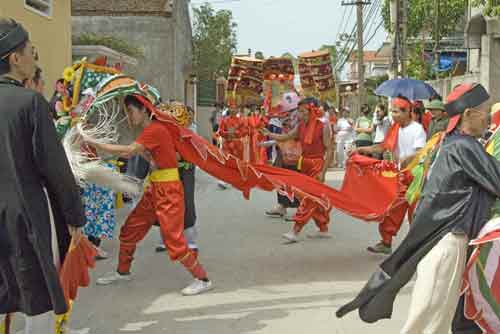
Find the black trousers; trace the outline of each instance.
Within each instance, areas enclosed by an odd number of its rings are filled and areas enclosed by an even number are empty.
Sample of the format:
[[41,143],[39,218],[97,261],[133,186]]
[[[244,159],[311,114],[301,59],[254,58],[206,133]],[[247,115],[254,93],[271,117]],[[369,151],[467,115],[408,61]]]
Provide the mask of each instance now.
[[185,216],[184,217],[184,230],[193,227],[196,223],[195,193],[195,167],[193,166],[188,169],[182,168],[179,169],[181,181],[183,185],[184,189]]

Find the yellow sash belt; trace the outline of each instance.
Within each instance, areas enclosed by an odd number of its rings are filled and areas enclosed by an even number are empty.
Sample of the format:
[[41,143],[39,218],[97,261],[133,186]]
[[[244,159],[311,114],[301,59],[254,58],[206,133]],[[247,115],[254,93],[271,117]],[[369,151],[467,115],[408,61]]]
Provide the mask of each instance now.
[[180,179],[178,168],[170,168],[166,169],[161,169],[153,171],[148,179],[152,182],[168,182],[179,181]]

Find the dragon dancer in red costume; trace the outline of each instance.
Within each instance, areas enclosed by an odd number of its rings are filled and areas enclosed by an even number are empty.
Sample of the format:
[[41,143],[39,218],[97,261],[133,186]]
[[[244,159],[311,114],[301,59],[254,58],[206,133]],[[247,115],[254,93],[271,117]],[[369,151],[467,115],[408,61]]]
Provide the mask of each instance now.
[[218,133],[223,139],[222,149],[225,154],[230,154],[241,160],[245,160],[244,154],[245,150],[245,140],[249,134],[249,130],[246,118],[238,114],[238,110],[234,104],[230,104],[229,109],[229,115],[221,120],[219,127]]
[[[299,102],[299,123],[295,128],[286,134],[273,134],[268,131],[264,130],[263,133],[273,139],[279,141],[284,141],[292,139],[296,139],[300,141],[302,148],[302,155],[299,160],[297,168],[300,172],[318,180],[324,182],[326,173],[331,157],[331,135],[330,127],[321,120],[322,115],[319,106],[319,101],[314,98],[310,97],[304,99]],[[282,236],[290,242],[299,242],[298,236],[303,228],[312,217],[320,231],[310,235],[310,237],[321,238],[329,238],[328,227],[330,219],[328,211],[314,203],[308,198],[303,198],[294,218],[295,223],[291,231]]]
[[266,148],[259,146],[259,142],[261,142],[266,139],[262,134],[260,130],[266,128],[268,121],[266,117],[262,114],[260,109],[256,106],[256,110],[252,111],[250,115],[247,117],[247,121],[249,130],[250,146],[250,162],[254,164],[265,164],[267,160]]
[[178,144],[171,136],[163,122],[157,119],[157,111],[149,101],[140,95],[130,95],[125,98],[128,119],[131,126],[144,128],[135,142],[129,145],[121,145],[92,143],[96,148],[117,156],[128,157],[138,154],[148,157],[155,169],[150,175],[151,186],[147,188],[142,199],[128,217],[120,232],[120,241],[119,264],[116,272],[109,276],[98,279],[97,283],[101,285],[111,284],[118,281],[126,281],[131,279],[130,270],[137,244],[144,238],[155,222],[159,222],[163,239],[171,260],[180,262],[195,278],[194,282],[181,291],[183,295],[195,295],[210,290],[212,286],[203,267],[199,262],[195,252],[189,249],[188,244],[184,236],[184,190],[179,177],[177,156]]
[[[383,143],[371,146],[358,148],[350,153],[368,154],[366,155],[379,154],[389,150],[401,171],[411,162],[419,150],[425,146],[426,142],[426,134],[422,125],[412,119],[411,112],[412,107],[409,100],[401,96],[394,99],[392,103],[392,115],[395,123],[387,134]],[[410,220],[414,209],[407,202],[405,197],[406,191],[411,182],[411,177],[410,173],[400,173],[400,186],[398,196],[398,201],[389,211],[387,215],[379,225],[379,231],[382,240],[375,245],[367,248],[368,251],[375,253],[390,254],[392,251],[392,239],[397,234],[401,227],[407,213]]]

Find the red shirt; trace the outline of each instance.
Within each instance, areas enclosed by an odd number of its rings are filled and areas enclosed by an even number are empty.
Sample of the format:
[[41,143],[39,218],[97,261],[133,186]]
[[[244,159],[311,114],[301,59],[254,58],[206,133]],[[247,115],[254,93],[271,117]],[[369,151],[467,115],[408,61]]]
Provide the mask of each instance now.
[[307,126],[304,121],[300,121],[299,126],[299,139],[301,143],[302,149],[302,155],[306,158],[323,158],[325,153],[326,149],[323,142],[323,135],[324,123],[317,119],[313,137],[312,144],[305,144],[305,139],[307,130]]
[[161,169],[174,168],[178,168],[177,159],[177,151],[175,146],[176,144],[167,128],[159,121],[153,120],[142,132],[135,142],[145,147],[151,154],[157,168]]

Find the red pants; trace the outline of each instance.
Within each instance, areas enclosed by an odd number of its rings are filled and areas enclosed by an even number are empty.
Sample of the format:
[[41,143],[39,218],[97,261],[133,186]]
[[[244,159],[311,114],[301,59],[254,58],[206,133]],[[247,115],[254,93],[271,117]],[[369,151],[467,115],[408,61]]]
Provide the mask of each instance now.
[[[330,219],[329,212],[322,207],[321,207],[311,199],[307,197],[301,200],[300,205],[294,217],[295,222],[294,229],[296,233],[300,232],[302,229],[309,221],[312,218],[321,232],[327,232]],[[318,178],[321,174],[323,167],[325,161],[321,158],[303,158],[302,161],[300,172],[314,178]]]
[[393,237],[395,237],[399,231],[407,213],[409,221],[411,224],[415,205],[410,206],[405,197],[406,192],[408,187],[407,185],[411,183],[411,179],[405,179],[405,176],[402,176],[401,182],[404,183],[400,187],[398,194],[398,202],[394,207],[390,209],[387,215],[384,219],[379,225],[379,232],[381,236],[383,242],[388,245],[391,245]]
[[172,182],[155,182],[146,190],[142,199],[136,207],[128,217],[120,232],[120,246],[118,272],[127,274],[130,270],[137,244],[143,239],[156,221],[159,222],[162,235],[169,256],[172,261],[180,261],[193,276],[199,279],[204,279],[207,275],[202,266],[198,263],[196,255],[189,249],[183,233],[184,229],[184,193],[181,181],[174,181]]
[[244,147],[243,142],[241,139],[233,139],[235,140],[224,139],[222,147],[224,153],[227,154],[231,154],[241,160],[243,160],[244,151]]

